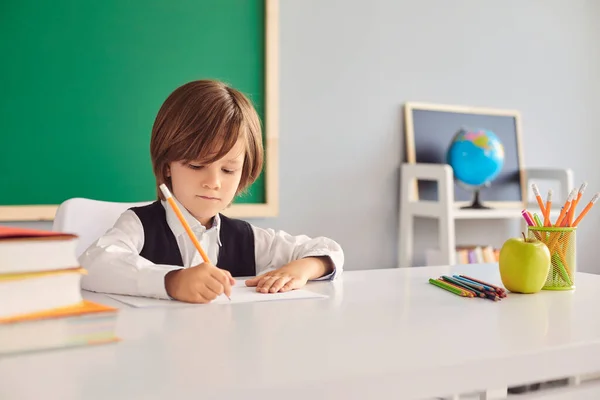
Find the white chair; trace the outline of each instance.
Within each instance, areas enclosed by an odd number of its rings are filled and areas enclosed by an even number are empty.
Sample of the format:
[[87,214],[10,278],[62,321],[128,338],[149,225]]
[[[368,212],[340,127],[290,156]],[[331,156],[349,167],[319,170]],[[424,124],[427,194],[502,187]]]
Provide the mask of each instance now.
[[73,198],[63,202],[58,208],[54,220],[52,229],[55,231],[71,233],[78,235],[79,241],[76,251],[77,258],[97,239],[113,226],[120,215],[129,208],[136,206],[146,205],[151,202],[140,202],[134,203],[101,201],[83,198]]

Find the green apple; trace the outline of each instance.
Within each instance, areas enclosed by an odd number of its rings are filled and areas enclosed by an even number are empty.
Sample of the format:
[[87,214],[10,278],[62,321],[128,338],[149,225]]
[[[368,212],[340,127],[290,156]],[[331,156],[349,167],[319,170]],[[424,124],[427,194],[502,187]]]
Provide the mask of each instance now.
[[536,293],[540,291],[545,283],[551,266],[551,256],[548,248],[545,243],[534,239],[525,238],[524,233],[522,238],[511,238],[506,241],[501,248],[499,256],[499,269],[502,281],[507,290],[516,293]]

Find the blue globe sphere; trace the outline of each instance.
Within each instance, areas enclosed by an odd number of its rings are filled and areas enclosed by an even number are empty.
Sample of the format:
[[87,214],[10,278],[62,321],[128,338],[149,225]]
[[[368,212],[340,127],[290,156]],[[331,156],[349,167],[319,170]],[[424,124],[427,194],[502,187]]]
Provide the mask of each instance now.
[[447,162],[453,169],[455,177],[458,181],[464,185],[475,188],[490,184],[499,174],[504,164],[504,149],[502,144],[495,134],[491,131],[487,130],[473,130],[461,129],[455,135],[452,140],[447,152]]

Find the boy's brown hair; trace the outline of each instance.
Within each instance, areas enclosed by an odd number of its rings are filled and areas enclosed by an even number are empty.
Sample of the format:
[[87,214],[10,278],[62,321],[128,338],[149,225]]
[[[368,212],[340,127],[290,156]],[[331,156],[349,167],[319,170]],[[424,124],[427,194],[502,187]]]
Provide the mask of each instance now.
[[179,161],[187,162],[200,161],[204,164],[209,164],[221,158],[228,153],[240,137],[244,137],[246,142],[245,157],[240,183],[236,195],[245,190],[257,179],[262,169],[264,153],[260,120],[250,100],[239,91],[215,80],[196,80],[180,86],[169,95],[158,112],[152,130],[150,149],[158,196],[163,199],[159,186],[164,182],[172,191],[171,182],[167,175],[169,163]]

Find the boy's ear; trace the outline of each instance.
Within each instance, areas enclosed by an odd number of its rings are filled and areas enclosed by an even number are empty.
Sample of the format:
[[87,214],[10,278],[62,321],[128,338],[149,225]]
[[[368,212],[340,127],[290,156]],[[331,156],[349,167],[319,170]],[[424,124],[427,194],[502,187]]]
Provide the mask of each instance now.
[[166,168],[166,175],[167,177],[171,177],[171,174],[170,165],[167,165]]

